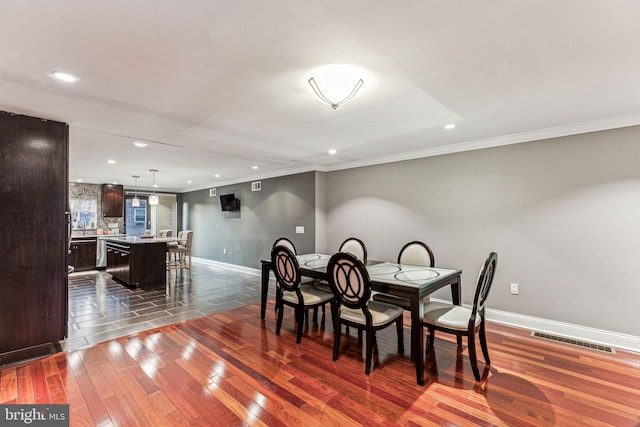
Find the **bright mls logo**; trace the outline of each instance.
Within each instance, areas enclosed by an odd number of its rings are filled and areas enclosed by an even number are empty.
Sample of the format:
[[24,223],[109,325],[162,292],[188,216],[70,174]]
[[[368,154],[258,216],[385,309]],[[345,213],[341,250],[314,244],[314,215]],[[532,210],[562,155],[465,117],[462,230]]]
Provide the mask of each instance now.
[[22,404],[18,405],[0,405],[0,427],[9,426],[25,426],[23,425],[52,427],[63,426],[67,427],[70,425],[69,420],[69,405],[65,404],[37,405]]

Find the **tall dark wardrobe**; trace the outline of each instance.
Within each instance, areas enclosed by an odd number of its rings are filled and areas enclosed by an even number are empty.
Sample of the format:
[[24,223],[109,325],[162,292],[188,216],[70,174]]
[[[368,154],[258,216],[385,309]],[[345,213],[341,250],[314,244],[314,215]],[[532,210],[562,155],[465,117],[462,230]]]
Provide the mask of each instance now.
[[52,352],[57,342],[65,338],[67,323],[67,218],[66,214],[68,195],[68,124],[0,111],[0,365]]

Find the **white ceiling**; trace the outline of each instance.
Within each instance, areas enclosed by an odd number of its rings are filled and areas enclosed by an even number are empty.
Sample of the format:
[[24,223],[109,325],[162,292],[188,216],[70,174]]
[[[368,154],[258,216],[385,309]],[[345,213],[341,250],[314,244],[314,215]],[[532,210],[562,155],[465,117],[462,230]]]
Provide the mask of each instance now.
[[[158,169],[156,180],[160,190],[179,192],[309,170],[328,170],[524,141],[640,123],[640,2],[633,0],[610,2],[598,0],[477,1],[299,0],[208,0],[170,1],[2,0],[0,7],[0,109],[67,122],[70,126],[70,179],[96,183],[118,182],[133,187],[132,175],[140,175],[139,186],[151,187],[151,169]],[[363,68],[364,85],[352,101],[334,110],[319,101],[306,81],[317,67],[339,63]],[[54,69],[79,76],[75,84],[64,84],[49,77]],[[150,143],[143,149],[132,146],[136,140]],[[454,130],[443,129],[448,122],[457,124]]]

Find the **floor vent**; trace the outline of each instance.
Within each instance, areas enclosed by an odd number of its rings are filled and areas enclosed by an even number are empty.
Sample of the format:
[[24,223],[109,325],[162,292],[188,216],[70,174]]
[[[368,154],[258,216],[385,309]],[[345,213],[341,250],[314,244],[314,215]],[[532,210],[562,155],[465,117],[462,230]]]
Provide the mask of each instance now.
[[536,331],[532,331],[531,336],[534,337],[548,340],[572,345],[595,350],[611,354],[615,354],[615,349],[611,347],[603,345],[570,338],[545,333]]

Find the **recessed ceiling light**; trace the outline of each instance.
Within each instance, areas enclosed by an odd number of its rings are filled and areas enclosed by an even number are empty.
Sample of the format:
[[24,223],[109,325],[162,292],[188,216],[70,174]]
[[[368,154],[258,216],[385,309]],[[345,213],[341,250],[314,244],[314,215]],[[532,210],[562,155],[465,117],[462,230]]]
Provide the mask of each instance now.
[[252,169],[256,170],[260,168],[257,166],[252,166]]
[[189,184],[191,184],[193,182],[189,180],[189,181],[186,182]]
[[141,147],[140,148],[148,146],[146,145],[148,144],[143,142],[137,141],[135,141],[133,144],[137,147]]
[[153,184],[153,188],[158,188],[158,185],[157,184]]
[[78,80],[78,78],[70,74],[62,72],[56,71],[55,71],[51,73],[53,77],[61,81],[68,82],[70,83]]
[[330,149],[329,152],[330,155],[333,155],[337,153],[337,150],[334,149]]
[[110,164],[114,164],[117,162],[114,160],[108,160],[106,161]]
[[119,183],[114,181],[114,182],[111,184],[116,185]]
[[457,126],[454,124],[447,124],[445,127],[445,129],[450,130],[455,128]]
[[75,181],[79,182],[83,182],[83,179],[79,178]]
[[214,177],[216,178],[220,178],[220,174],[215,174]]

